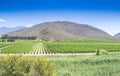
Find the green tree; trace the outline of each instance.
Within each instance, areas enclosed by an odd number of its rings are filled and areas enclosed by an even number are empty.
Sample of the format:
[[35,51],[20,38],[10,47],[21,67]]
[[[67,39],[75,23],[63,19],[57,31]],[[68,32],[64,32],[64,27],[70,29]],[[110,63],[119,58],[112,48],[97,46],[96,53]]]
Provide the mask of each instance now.
[[8,34],[4,34],[4,36],[3,34],[1,38],[4,39],[8,39],[9,37],[9,35]]

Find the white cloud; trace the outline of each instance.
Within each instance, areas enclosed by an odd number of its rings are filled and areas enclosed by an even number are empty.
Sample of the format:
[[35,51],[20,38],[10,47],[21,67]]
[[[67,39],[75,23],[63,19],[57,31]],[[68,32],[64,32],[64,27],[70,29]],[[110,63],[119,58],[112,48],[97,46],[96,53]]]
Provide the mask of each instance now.
[[0,23],[4,23],[6,21],[4,19],[0,19]]
[[34,25],[31,24],[29,24],[25,27],[32,27]]

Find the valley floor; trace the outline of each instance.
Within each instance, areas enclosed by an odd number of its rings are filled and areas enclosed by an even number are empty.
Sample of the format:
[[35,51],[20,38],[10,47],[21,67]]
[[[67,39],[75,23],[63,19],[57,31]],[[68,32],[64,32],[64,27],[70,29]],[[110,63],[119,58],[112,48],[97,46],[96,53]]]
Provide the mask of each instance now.
[[[17,41],[14,43],[0,43],[0,56],[13,55],[19,55],[28,56],[34,59],[35,58],[39,57],[43,57],[48,60],[54,64],[54,67],[56,71],[57,76],[120,76],[120,42],[101,41],[84,41],[84,42],[79,41],[61,42],[49,42],[31,41]],[[103,49],[105,50],[104,53],[107,49],[107,52],[109,53],[105,54],[96,55],[96,49]]]

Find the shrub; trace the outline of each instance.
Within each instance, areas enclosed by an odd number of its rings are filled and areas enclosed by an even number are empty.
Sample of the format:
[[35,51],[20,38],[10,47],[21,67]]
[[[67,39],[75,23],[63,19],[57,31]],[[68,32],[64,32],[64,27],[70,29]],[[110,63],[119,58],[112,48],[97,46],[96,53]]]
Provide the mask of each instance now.
[[6,41],[11,42],[15,42],[15,39],[9,39]]
[[40,75],[38,76],[56,76],[54,70],[53,71],[53,66],[49,61],[45,60],[42,58],[38,58],[35,62],[33,68],[34,66],[35,71]]
[[100,50],[101,54],[108,54],[108,51],[104,49],[102,49]]
[[100,55],[100,50],[97,50],[96,53],[96,55]]
[[17,56],[4,56],[6,57],[2,57],[0,61],[0,69],[4,70],[3,71],[1,74],[1,76],[24,76],[22,72],[19,67],[21,67],[17,65],[19,64],[17,62],[19,61],[17,61],[19,57]]
[[33,76],[33,74],[36,76],[56,76],[55,71],[54,71],[52,63],[51,63],[48,61],[42,58],[38,58],[36,61],[36,59],[32,59],[26,56],[4,56],[0,58],[0,70],[2,70],[0,74],[0,76]]
[[109,54],[107,53],[109,52],[104,49],[100,49],[96,51],[96,55],[105,54]]

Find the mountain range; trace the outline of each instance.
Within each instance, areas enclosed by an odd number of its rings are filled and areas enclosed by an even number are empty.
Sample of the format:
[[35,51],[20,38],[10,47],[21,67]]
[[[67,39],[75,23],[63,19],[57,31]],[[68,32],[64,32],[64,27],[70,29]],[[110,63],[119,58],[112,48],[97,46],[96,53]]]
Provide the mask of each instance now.
[[8,33],[12,31],[20,30],[21,29],[26,28],[21,26],[19,27],[12,27],[14,28],[6,27],[1,27],[0,30],[0,35]]
[[9,31],[8,35],[13,36],[36,36],[38,40],[39,39],[50,40],[50,39],[57,40],[73,40],[86,38],[90,38],[103,39],[115,39],[112,36],[105,32],[100,29],[94,27],[86,24],[80,24],[72,22],[64,21],[57,21],[53,22],[47,22],[39,24],[33,26],[28,28],[24,28],[16,31],[10,32]]
[[120,39],[120,33],[117,34],[113,36],[116,37],[114,38]]

